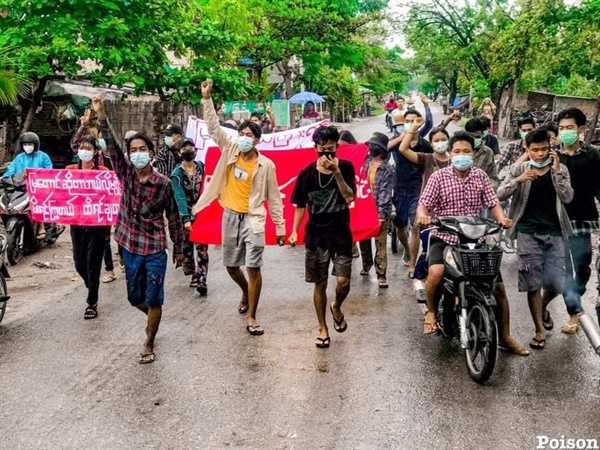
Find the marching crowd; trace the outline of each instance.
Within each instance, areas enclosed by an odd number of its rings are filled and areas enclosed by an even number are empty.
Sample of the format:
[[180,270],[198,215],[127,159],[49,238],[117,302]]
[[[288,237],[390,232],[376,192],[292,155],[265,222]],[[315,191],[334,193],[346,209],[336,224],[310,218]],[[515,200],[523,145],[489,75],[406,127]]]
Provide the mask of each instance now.
[[[350,209],[357,191],[354,164],[335,156],[341,145],[357,142],[349,132],[339,133],[334,126],[321,127],[313,134],[317,160],[300,171],[291,200],[295,208],[293,224],[286,226],[274,162],[255,150],[263,133],[273,131],[274,119],[263,122],[256,116],[238,126],[238,138],[233,142],[222,129],[211,98],[212,80],[202,83],[204,115],[209,134],[222,152],[209,183],[204,186],[205,166],[197,160],[194,141],[186,139],[182,127],[174,123],[165,129],[165,148],[157,152],[150,137],[130,130],[121,144],[106,116],[102,97],[93,97],[94,122],[87,112],[71,144],[78,157],[68,170],[114,170],[122,184],[121,208],[113,234],[119,248],[120,266],[125,273],[128,301],[147,316],[146,336],[139,362],[145,364],[155,361],[154,343],[161,319],[167,263],[167,230],[172,243],[173,262],[191,279],[190,284],[201,296],[208,293],[209,246],[190,241],[193,220],[217,198],[223,209],[222,230],[223,265],[242,293],[238,311],[246,316],[246,329],[253,337],[265,332],[256,319],[261,292],[266,213],[276,225],[278,242],[296,245],[303,220],[308,212],[305,233],[305,279],[314,286],[313,298],[320,331],[315,343],[318,348],[329,348],[331,340],[327,323],[327,288],[330,266],[336,279],[335,297],[329,305],[336,332],[343,332],[349,327],[341,308],[349,293],[353,257],[356,253],[350,226]],[[595,200],[600,188],[600,150],[584,144],[580,139],[586,128],[586,116],[575,107],[560,112],[556,123],[537,127],[534,119],[523,119],[518,123],[521,139],[508,145],[502,153],[492,132],[489,108],[465,123],[464,130],[450,135],[446,127],[459,117],[455,112],[436,128],[425,97],[425,116],[399,98],[391,112],[392,138],[377,132],[368,140],[364,171],[376,204],[380,227],[373,256],[371,239],[359,243],[365,277],[374,265],[380,289],[387,288],[387,239],[390,220],[398,230],[409,278],[426,283],[420,299],[428,306],[423,325],[425,334],[435,334],[440,286],[444,275],[443,248],[456,244],[454,237],[433,230],[430,239],[421,231],[437,216],[475,216],[490,215],[506,229],[506,238],[516,241],[518,260],[518,289],[526,294],[535,329],[530,348],[544,349],[547,331],[555,326],[547,307],[553,299],[562,294],[570,319],[561,327],[562,333],[575,334],[583,311],[581,299],[592,272],[592,233],[600,228]],[[115,280],[110,243],[111,227],[71,226],[74,264],[88,291],[85,319],[97,318],[99,283]],[[501,346],[518,355],[528,356],[529,351],[510,334],[509,300],[501,275],[495,286]],[[14,160],[6,173],[13,175],[48,162],[29,132],[20,139],[24,152]],[[510,168],[501,183],[498,173],[505,168]],[[100,279],[103,259],[108,273]]]

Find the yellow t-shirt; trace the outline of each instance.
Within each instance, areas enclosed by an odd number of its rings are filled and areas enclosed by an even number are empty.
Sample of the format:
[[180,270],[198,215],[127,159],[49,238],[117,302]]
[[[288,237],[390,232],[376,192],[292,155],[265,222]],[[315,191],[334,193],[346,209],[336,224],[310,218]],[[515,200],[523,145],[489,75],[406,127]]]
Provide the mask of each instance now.
[[223,192],[221,198],[221,202],[224,207],[230,210],[240,213],[248,213],[250,196],[252,186],[253,176],[258,163],[258,157],[252,161],[247,162],[240,156],[236,163],[228,167],[226,187]]

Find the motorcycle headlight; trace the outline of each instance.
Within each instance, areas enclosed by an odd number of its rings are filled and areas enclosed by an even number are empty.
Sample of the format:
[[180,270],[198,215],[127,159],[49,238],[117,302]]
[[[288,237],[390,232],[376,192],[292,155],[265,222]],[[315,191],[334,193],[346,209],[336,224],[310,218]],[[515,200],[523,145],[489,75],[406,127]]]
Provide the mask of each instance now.
[[475,240],[479,239],[484,236],[487,230],[487,224],[479,224],[477,225],[460,223],[460,227],[461,231],[467,238]]

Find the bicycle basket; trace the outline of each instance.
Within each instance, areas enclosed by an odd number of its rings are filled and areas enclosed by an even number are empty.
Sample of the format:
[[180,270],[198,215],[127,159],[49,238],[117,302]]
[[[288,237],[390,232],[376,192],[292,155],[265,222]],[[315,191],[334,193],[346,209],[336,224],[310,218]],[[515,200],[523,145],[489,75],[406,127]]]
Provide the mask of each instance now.
[[472,249],[459,249],[464,274],[468,276],[479,277],[491,277],[496,276],[499,272],[503,253],[501,249],[485,247],[484,248]]

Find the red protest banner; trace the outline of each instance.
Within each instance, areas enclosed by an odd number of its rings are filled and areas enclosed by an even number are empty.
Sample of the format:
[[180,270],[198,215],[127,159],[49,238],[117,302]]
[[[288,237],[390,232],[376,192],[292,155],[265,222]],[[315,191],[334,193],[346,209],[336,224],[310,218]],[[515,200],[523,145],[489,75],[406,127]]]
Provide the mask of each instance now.
[[[379,224],[377,211],[364,168],[364,161],[368,151],[366,145],[362,144],[355,145],[346,145],[339,147],[337,154],[339,158],[349,160],[353,163],[356,173],[357,192],[355,201],[351,206],[351,226],[355,242],[377,236],[379,229]],[[293,224],[294,208],[290,201],[297,177],[302,169],[312,162],[316,162],[317,156],[314,148],[282,150],[265,150],[260,152],[276,164],[278,181],[283,202],[287,233],[291,233]],[[190,239],[195,242],[217,245],[221,245],[221,227],[222,209],[216,200],[198,215],[193,225]],[[220,156],[220,150],[212,146],[208,151],[206,159],[207,177],[208,182]],[[269,216],[266,227],[266,241],[268,245],[277,245],[275,226]],[[299,242],[303,243],[304,235],[304,223],[299,232]]]
[[45,223],[56,223],[66,225],[99,226],[115,225],[120,207],[121,189],[120,183],[115,173],[111,171],[63,170],[43,169],[28,169],[27,188],[30,199],[30,207],[33,220]]

